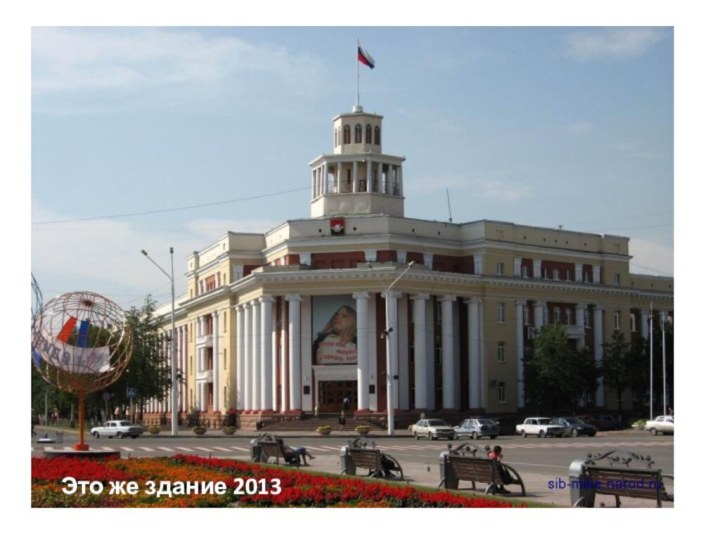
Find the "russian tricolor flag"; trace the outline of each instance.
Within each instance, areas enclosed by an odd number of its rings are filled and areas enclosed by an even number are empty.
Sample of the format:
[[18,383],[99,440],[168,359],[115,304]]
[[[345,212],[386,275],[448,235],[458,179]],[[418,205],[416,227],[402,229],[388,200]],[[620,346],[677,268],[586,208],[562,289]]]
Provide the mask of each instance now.
[[375,61],[365,49],[358,43],[358,61],[371,68],[372,70],[375,66]]

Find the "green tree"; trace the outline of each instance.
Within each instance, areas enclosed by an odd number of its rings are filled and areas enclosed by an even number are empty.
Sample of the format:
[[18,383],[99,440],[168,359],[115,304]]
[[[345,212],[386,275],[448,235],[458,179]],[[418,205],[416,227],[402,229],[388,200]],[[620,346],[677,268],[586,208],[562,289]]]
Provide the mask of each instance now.
[[528,405],[540,411],[554,413],[569,408],[576,409],[582,400],[593,394],[597,386],[598,371],[588,348],[577,349],[568,338],[565,326],[557,324],[543,326],[533,340],[526,355],[525,368],[526,394]]
[[131,387],[136,390],[135,402],[141,404],[147,400],[155,398],[161,399],[166,395],[170,387],[170,367],[167,362],[167,352],[169,344],[161,334],[161,322],[155,315],[157,304],[149,295],[141,308],[132,307],[125,313],[127,322],[132,332],[133,338],[133,349],[131,358],[127,368],[118,380],[108,388],[108,392],[117,397],[124,398],[125,403],[129,402],[128,391]]
[[614,391],[617,399],[618,411],[622,411],[622,403],[623,393],[631,386],[633,379],[634,368],[640,359],[636,355],[636,351],[626,339],[623,333],[617,330],[613,333],[611,342],[602,345],[603,349],[603,357],[602,372],[604,385]]

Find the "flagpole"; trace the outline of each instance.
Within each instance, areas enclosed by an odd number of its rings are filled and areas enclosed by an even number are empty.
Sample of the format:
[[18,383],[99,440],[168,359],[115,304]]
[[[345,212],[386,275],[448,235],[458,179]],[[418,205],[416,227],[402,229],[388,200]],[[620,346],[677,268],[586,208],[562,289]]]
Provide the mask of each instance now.
[[357,39],[357,46],[355,52],[356,76],[356,109],[358,109],[360,105],[360,96],[359,75],[360,71],[359,66],[360,62],[358,60],[358,51],[360,46],[359,39]]
[[650,374],[649,397],[649,417],[652,421],[653,417],[653,305],[651,301],[650,308]]

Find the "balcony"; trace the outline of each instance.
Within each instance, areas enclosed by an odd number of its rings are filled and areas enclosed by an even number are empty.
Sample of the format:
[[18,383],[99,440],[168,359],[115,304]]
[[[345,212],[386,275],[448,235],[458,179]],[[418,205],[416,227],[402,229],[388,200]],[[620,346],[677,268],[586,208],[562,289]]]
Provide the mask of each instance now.
[[196,382],[201,383],[213,383],[213,369],[207,370],[198,370],[196,378]]

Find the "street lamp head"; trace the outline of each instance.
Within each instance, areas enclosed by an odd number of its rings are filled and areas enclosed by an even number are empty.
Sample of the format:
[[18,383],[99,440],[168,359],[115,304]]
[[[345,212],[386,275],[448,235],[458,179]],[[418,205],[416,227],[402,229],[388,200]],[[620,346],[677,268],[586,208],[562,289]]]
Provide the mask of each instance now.
[[141,249],[141,253],[145,256],[149,256],[148,255],[147,251],[143,249],[142,251]]
[[408,268],[414,265],[415,263],[415,261],[413,260],[408,263]]

